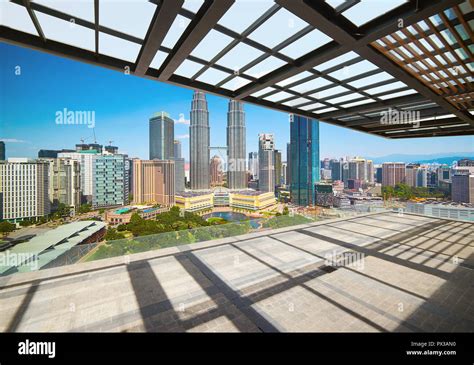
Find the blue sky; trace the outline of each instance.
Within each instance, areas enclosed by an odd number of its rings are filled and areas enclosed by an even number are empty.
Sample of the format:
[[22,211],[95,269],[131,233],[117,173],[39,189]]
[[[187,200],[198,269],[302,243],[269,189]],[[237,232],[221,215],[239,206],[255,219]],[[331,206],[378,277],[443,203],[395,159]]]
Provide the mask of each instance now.
[[[188,121],[192,90],[153,81],[31,50],[0,43],[1,64],[0,83],[0,139],[6,141],[7,157],[36,157],[39,149],[54,149],[71,148],[83,138],[88,142],[93,142],[93,130],[84,125],[59,125],[55,123],[56,112],[66,108],[73,111],[95,111],[95,132],[98,143],[107,144],[109,140],[132,157],[148,158],[148,119],[154,112],[165,110],[177,121],[181,113]],[[449,152],[467,152],[473,150],[474,137],[444,137],[424,139],[389,140],[343,128],[320,123],[320,145],[321,157],[338,157],[352,155],[377,157],[395,153],[414,154],[429,154]],[[276,147],[283,150],[283,159],[286,154],[286,144],[289,140],[289,123],[287,114],[246,103],[247,141],[247,152],[257,150],[258,132],[275,133]],[[225,145],[226,127],[227,99],[208,94],[212,146]],[[189,126],[178,122],[175,126],[175,137],[181,140],[183,145],[183,156],[188,160],[189,152]],[[20,66],[20,76],[14,73]]]

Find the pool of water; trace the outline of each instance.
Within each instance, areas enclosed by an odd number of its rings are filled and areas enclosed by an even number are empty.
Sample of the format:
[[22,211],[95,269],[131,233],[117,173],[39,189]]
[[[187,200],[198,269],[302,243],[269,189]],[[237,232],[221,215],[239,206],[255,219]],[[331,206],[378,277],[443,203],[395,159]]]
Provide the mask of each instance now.
[[[203,218],[207,220],[208,218],[217,217],[222,218],[230,222],[236,222],[246,220],[248,220],[248,218],[245,214],[233,212],[215,212],[203,216]],[[259,228],[260,224],[259,223],[259,219],[250,219],[250,223],[251,227],[255,229]]]

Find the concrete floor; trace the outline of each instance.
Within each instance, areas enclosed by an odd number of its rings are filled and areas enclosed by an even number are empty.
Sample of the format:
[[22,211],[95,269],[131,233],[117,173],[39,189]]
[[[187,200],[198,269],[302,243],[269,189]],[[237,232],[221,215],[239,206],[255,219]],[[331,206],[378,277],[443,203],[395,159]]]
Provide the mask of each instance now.
[[115,332],[142,331],[242,331],[246,332],[263,331],[367,332],[474,331],[474,223],[438,219],[406,214],[402,216],[392,213],[377,213],[349,219],[332,220],[161,250],[0,278],[0,331],[111,331]]

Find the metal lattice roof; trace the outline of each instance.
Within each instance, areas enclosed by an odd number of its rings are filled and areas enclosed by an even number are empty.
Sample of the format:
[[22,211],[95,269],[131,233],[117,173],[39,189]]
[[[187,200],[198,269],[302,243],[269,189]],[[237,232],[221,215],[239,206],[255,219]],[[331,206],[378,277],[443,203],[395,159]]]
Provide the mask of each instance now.
[[[13,0],[1,3],[1,40],[141,76],[256,104],[282,111],[311,117],[329,123],[390,138],[460,135],[474,135],[472,74],[473,70],[474,12],[471,0],[333,0],[321,1],[299,0],[169,0],[155,1],[77,0],[68,1],[48,0]],[[381,124],[381,113],[389,110],[417,113],[419,124]]]

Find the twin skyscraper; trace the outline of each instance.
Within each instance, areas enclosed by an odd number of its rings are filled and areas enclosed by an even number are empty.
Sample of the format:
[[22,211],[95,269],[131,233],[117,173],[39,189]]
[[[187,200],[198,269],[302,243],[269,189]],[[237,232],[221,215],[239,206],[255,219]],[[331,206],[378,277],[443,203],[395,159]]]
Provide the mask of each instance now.
[[[195,91],[192,100],[190,116],[190,186],[192,190],[209,189],[211,180],[210,175],[210,138],[209,115],[208,105],[205,94],[199,91]],[[230,189],[243,189],[247,187],[246,174],[246,138],[245,115],[242,102],[234,100],[230,100],[228,105],[227,120],[227,184]]]
[[[205,94],[200,91],[195,91],[192,99],[190,115],[190,190],[202,190],[209,189],[211,181],[210,170],[210,134],[208,105]],[[242,102],[230,100],[228,105],[227,122],[227,184],[230,189],[243,189],[247,187],[246,174],[246,138],[245,115]],[[161,112],[155,114],[150,120],[150,159],[177,159],[173,152],[174,136],[174,122],[167,113]],[[177,180],[176,184],[181,185]]]

